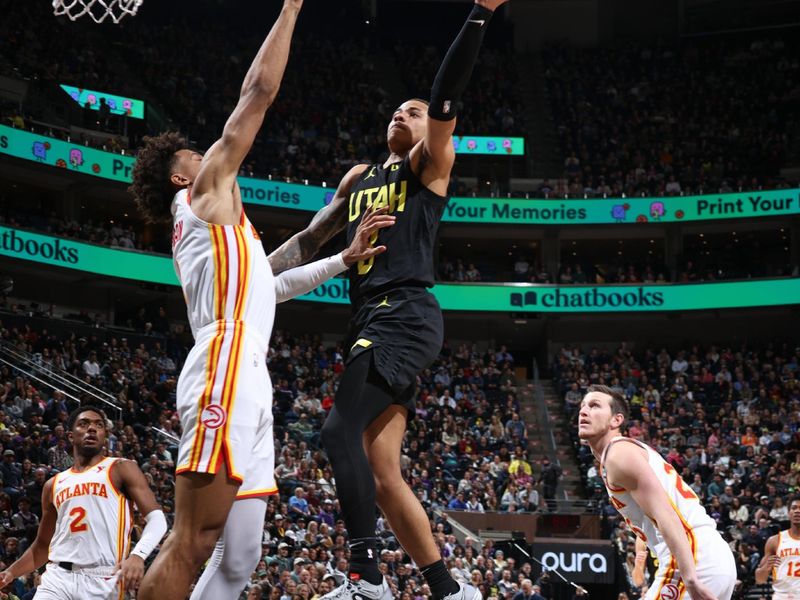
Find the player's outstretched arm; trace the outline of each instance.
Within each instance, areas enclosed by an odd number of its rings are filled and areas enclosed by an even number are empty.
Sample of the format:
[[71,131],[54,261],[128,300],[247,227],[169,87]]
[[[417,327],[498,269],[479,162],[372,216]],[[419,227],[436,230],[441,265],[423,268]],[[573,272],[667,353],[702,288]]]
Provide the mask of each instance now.
[[755,571],[755,580],[757,584],[762,584],[767,583],[772,570],[780,566],[781,560],[777,554],[779,539],[779,535],[772,535],[765,544],[764,556]]
[[140,539],[128,557],[117,564],[117,570],[121,571],[120,577],[124,590],[137,590],[144,573],[144,562],[161,540],[166,532],[167,528],[166,519],[144,475],[139,467],[135,462],[127,460],[120,460],[115,462],[111,475],[119,483],[119,487],[127,498],[133,501],[140,513],[144,516],[146,523]]
[[609,449],[605,464],[609,484],[626,488],[648,517],[658,524],[658,528],[665,540],[672,555],[677,562],[680,575],[692,600],[716,600],[714,594],[699,580],[690,544],[680,516],[670,502],[641,449],[632,444],[616,444]]
[[291,269],[282,273],[275,278],[276,288],[276,302],[281,303],[309,292],[327,280],[345,271],[351,266],[360,261],[366,261],[386,251],[386,246],[374,246],[379,230],[394,224],[396,218],[388,213],[388,206],[378,209],[369,211],[359,224],[354,238],[349,247],[339,254],[305,265]]
[[55,531],[55,527],[57,519],[57,512],[52,500],[54,477],[45,483],[42,493],[42,515],[36,537],[32,543],[22,556],[7,569],[0,574],[0,589],[5,587],[18,577],[26,575],[39,568],[47,562],[50,544]]
[[350,190],[356,181],[366,170],[367,165],[362,164],[351,168],[341,181],[332,201],[326,206],[316,213],[311,222],[306,228],[293,236],[267,257],[274,274],[278,274],[289,269],[296,267],[310,260],[328,240],[345,228],[347,224],[348,208],[348,201]]
[[222,136],[205,154],[199,175],[193,186],[193,209],[196,200],[201,200],[204,194],[218,190],[227,192],[232,189],[241,164],[251,149],[254,139],[261,127],[267,110],[273,102],[278,92],[288,59],[291,40],[297,18],[302,5],[302,0],[285,0],[279,16],[250,66],[243,82],[238,103],[225,125]]
[[446,194],[450,175],[455,159],[452,137],[455,128],[458,105],[471,77],[484,35],[494,11],[508,0],[475,0],[474,6],[463,27],[448,51],[436,76],[432,88],[428,116],[427,134],[422,143],[411,151],[411,164],[425,186],[442,196]]

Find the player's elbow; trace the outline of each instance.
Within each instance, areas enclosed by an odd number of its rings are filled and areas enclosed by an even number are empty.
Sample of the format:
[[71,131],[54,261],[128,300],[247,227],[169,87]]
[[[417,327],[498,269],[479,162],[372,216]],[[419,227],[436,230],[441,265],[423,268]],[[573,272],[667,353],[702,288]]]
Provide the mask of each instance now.
[[50,541],[46,542],[37,536],[30,546],[30,550],[37,568],[46,563],[48,558],[49,553]]
[[247,84],[242,88],[241,97],[244,100],[264,105],[265,109],[273,103],[279,90],[279,86],[256,80]]

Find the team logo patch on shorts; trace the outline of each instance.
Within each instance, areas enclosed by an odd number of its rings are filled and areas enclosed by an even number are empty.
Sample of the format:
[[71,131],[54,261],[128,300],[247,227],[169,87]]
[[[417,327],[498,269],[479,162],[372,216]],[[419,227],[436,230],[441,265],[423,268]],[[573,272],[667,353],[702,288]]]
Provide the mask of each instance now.
[[661,600],[677,600],[679,594],[677,586],[673,584],[666,584],[661,591],[660,596]]
[[204,408],[201,414],[201,421],[206,428],[211,429],[217,429],[225,424],[227,419],[227,413],[224,407],[216,404],[211,404]]

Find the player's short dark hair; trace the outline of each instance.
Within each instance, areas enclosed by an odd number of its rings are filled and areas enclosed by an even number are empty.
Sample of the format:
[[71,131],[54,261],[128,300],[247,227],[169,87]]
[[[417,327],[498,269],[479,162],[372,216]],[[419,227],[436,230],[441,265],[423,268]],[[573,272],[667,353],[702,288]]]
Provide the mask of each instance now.
[[91,405],[82,405],[71,412],[68,417],[67,424],[67,430],[71,432],[77,420],[79,415],[84,412],[90,411],[95,412],[101,416],[105,422],[107,419],[106,413],[101,409],[95,406]]
[[176,191],[170,180],[176,159],[176,152],[188,148],[188,142],[179,132],[166,132],[156,136],[145,136],[143,140],[144,144],[138,153],[132,175],[132,184],[128,189],[133,196],[138,209],[148,223],[165,223],[171,221],[170,205]]
[[611,406],[612,415],[621,414],[623,415],[623,425],[626,424],[629,418],[629,406],[625,396],[616,390],[604,385],[598,384],[592,384],[587,389],[587,393],[594,392],[602,393],[610,396],[611,398],[610,406]]
[[788,502],[786,504],[787,507],[790,508],[794,502],[800,502],[800,495],[795,495],[788,498]]

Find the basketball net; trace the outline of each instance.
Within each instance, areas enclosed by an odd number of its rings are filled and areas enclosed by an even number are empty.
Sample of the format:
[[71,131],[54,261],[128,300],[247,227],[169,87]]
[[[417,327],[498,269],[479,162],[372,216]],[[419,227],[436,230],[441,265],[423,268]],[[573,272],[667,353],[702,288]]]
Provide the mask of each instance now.
[[66,15],[70,20],[74,21],[85,15],[90,16],[96,23],[100,23],[109,18],[116,24],[127,15],[134,16],[144,0],[53,0],[54,15],[59,16]]

